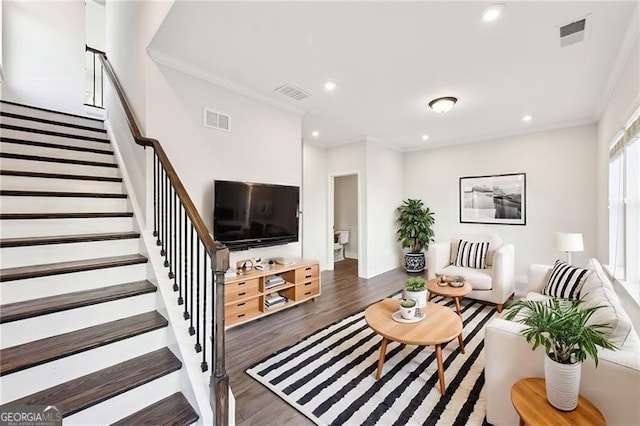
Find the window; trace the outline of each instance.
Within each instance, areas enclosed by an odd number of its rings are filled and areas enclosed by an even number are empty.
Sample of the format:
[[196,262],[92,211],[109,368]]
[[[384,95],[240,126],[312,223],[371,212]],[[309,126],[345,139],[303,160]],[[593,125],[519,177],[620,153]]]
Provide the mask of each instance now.
[[614,276],[620,280],[636,283],[640,282],[640,142],[640,108],[638,108],[626,124],[624,129],[618,134],[610,148],[609,181],[609,262]]

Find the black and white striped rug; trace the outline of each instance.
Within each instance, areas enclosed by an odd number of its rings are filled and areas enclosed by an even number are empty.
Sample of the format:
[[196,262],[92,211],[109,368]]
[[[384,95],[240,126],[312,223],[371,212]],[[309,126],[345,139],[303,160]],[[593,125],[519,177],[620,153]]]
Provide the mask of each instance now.
[[[463,331],[465,354],[460,353],[457,338],[442,347],[446,388],[445,396],[439,393],[436,357],[434,347],[402,346],[394,341],[389,343],[382,377],[376,382],[375,375],[382,338],[367,326],[362,312],[344,319],[313,334],[296,344],[280,351],[248,369],[247,373],[319,425],[480,425],[484,423],[485,405],[482,389],[484,384],[484,325],[497,314],[495,308],[465,298],[462,302]],[[454,308],[452,300],[435,297],[432,301]]]

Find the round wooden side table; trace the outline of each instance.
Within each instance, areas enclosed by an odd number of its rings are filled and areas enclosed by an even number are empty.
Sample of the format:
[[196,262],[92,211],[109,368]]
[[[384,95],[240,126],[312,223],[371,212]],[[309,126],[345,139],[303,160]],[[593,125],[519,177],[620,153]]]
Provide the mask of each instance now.
[[468,293],[472,290],[471,286],[468,282],[464,282],[464,285],[460,287],[440,286],[438,283],[439,278],[435,278],[427,281],[427,289],[429,293],[428,301],[435,295],[439,295],[445,297],[449,297],[453,299],[456,307],[456,311],[461,318],[461,309],[460,300]]
[[547,400],[546,395],[545,380],[542,378],[526,378],[520,380],[513,385],[511,391],[511,398],[513,406],[520,417],[520,426],[528,425],[530,426],[545,425],[564,426],[575,425],[606,426],[606,420],[598,409],[588,400],[582,396],[579,396],[578,405],[575,410],[568,412],[561,411],[552,406]]

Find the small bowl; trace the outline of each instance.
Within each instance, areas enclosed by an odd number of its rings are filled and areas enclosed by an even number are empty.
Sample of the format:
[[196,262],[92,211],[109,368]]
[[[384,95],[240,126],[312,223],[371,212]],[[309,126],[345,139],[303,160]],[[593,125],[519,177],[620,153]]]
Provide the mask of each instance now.
[[453,281],[448,284],[452,287],[454,287],[458,288],[463,286],[464,284],[464,282],[460,281]]

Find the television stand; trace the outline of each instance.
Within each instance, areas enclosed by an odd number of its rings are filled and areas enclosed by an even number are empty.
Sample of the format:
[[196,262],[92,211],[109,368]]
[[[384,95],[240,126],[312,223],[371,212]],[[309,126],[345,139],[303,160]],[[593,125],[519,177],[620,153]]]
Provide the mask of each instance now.
[[317,261],[301,260],[293,264],[285,265],[273,264],[269,270],[258,270],[254,269],[237,276],[225,278],[225,320],[226,326],[242,324],[299,304],[319,296],[321,292],[320,282],[319,265]]

